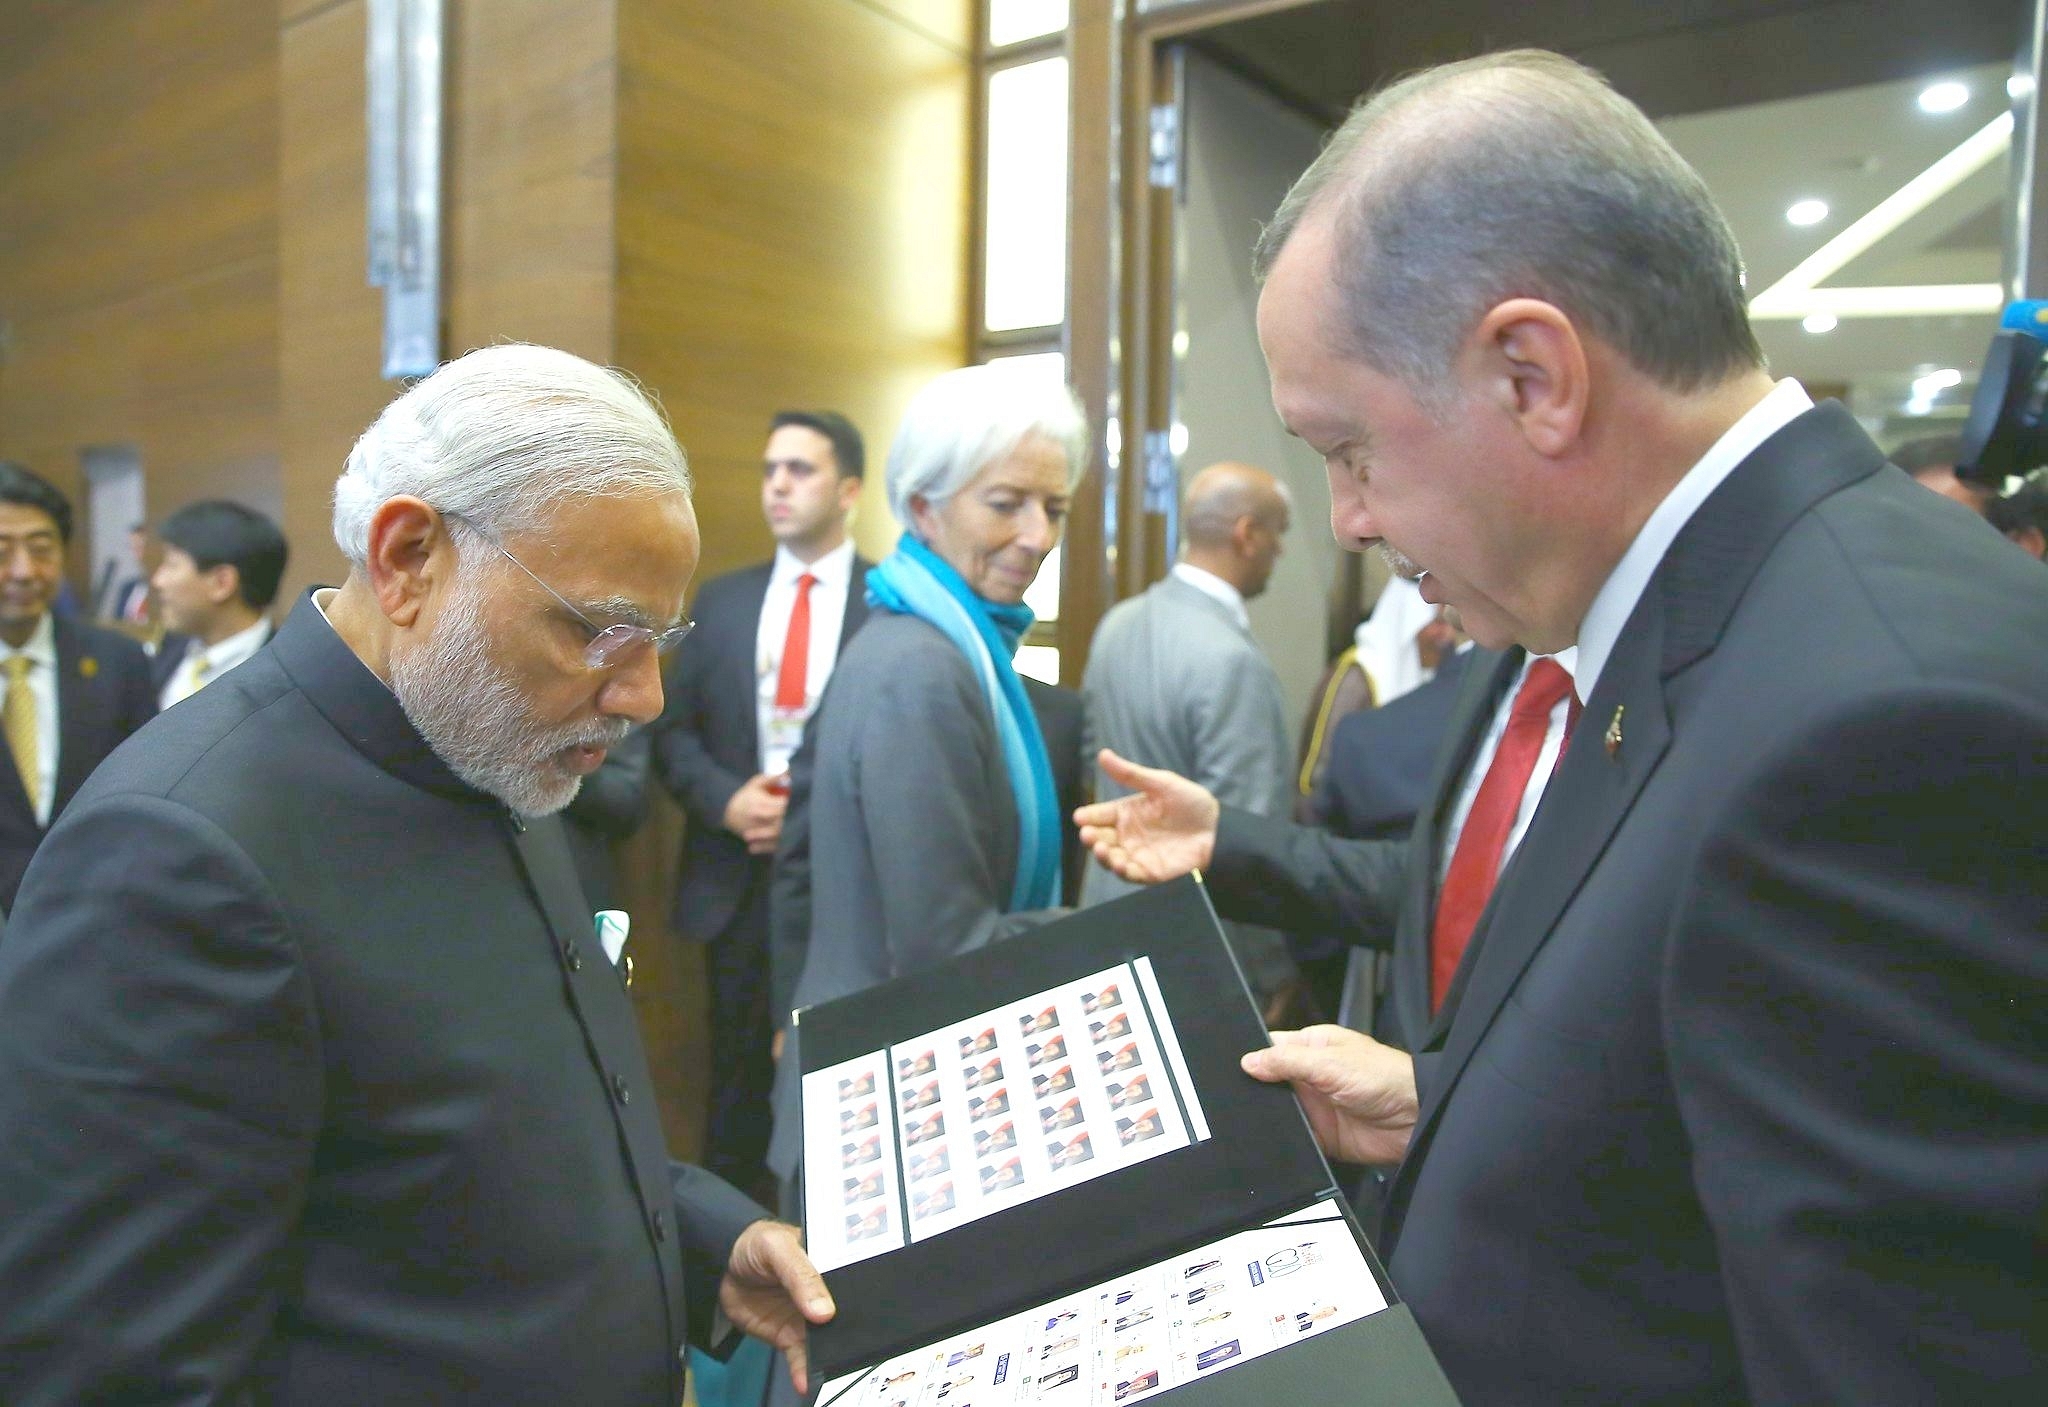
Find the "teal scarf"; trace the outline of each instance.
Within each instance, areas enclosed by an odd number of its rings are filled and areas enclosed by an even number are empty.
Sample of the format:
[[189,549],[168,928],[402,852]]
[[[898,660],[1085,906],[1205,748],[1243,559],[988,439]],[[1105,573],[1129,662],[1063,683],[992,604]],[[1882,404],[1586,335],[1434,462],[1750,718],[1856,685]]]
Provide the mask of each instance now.
[[979,596],[951,566],[915,537],[905,533],[895,552],[868,572],[868,602],[881,610],[918,617],[941,631],[965,656],[978,679],[993,716],[1018,816],[1019,846],[1015,877],[1005,912],[1054,907],[1061,893],[1061,820],[1045,744],[1012,658],[1035,617],[1026,605],[996,605]]

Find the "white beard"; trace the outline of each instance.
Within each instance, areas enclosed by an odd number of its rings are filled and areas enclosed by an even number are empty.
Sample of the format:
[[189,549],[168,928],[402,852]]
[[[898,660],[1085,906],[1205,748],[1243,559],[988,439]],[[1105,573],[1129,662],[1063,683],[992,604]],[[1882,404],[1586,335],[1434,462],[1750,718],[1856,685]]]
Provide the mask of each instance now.
[[534,720],[525,700],[492,660],[479,587],[474,581],[460,585],[429,639],[390,661],[390,685],[406,715],[433,751],[465,782],[504,801],[514,812],[531,816],[553,814],[576,797],[584,778],[564,767],[560,755],[580,745],[615,747],[631,729],[628,720],[605,718],[574,727],[549,727]]

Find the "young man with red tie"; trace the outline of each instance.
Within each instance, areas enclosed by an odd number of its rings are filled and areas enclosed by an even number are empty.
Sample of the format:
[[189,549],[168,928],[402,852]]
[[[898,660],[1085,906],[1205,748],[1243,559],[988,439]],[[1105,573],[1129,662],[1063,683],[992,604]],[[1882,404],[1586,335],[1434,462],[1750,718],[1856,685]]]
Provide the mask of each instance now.
[[744,1187],[760,1180],[769,1130],[770,1040],[767,940],[769,875],[786,805],[786,772],[842,647],[865,618],[865,561],[856,555],[845,524],[861,488],[865,455],[860,432],[837,412],[782,411],[773,417],[763,465],[762,506],[777,548],[772,560],[707,581],[694,604],[695,631],[677,651],[667,673],[665,711],[653,729],[655,772],[687,813],[672,922],[679,934],[704,943],[711,1000],[711,1098],[703,1165]]

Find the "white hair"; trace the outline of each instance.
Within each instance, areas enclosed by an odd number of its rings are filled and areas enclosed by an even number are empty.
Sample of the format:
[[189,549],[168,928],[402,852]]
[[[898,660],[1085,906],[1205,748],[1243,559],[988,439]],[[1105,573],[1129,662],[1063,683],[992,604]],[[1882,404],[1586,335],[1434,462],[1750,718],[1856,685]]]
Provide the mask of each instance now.
[[1086,469],[1087,422],[1079,401],[1066,385],[981,365],[952,370],[932,380],[913,397],[890,448],[885,483],[891,511],[906,529],[912,522],[910,499],[919,495],[935,508],[945,502],[991,464],[1007,456],[1028,437],[1041,436],[1060,447],[1067,460],[1067,486],[1070,492]]
[[521,343],[477,349],[438,368],[386,407],[353,448],[334,491],[334,536],[343,553],[359,568],[367,563],[369,524],[379,506],[397,496],[414,496],[444,513],[461,517],[494,539],[539,529],[565,499],[689,493],[690,477],[685,457],[659,408],[628,376],[559,350]]

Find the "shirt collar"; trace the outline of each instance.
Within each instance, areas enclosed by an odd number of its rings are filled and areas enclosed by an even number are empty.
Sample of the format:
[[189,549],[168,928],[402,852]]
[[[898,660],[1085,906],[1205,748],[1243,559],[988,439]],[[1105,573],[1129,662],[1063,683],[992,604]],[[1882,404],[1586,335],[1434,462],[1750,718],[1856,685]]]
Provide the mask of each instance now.
[[805,564],[784,546],[778,544],[771,572],[771,585],[793,582],[806,573],[812,575],[819,585],[844,589],[850,581],[855,544],[848,538],[810,564]]
[[1174,564],[1170,574],[1220,603],[1241,627],[1249,629],[1249,616],[1241,593],[1227,581],[1203,568],[1181,561]]
[[1595,597],[1577,633],[1578,665],[1573,672],[1580,700],[1588,699],[1641,595],[1680,531],[1718,486],[1765,441],[1814,405],[1799,382],[1788,378],[1781,381],[1717,440],[1654,510]]
[[191,653],[204,660],[209,673],[217,673],[245,661],[261,647],[267,638],[270,627],[267,619],[260,618],[253,625],[208,647],[195,648]]
[[53,612],[46,609],[26,644],[17,649],[0,640],[0,659],[10,658],[18,654],[26,656],[37,665],[54,670],[57,664]]

